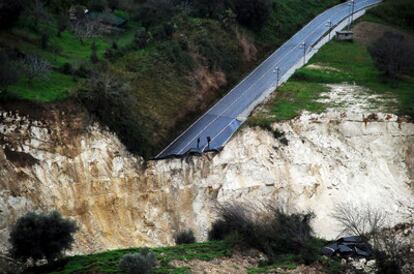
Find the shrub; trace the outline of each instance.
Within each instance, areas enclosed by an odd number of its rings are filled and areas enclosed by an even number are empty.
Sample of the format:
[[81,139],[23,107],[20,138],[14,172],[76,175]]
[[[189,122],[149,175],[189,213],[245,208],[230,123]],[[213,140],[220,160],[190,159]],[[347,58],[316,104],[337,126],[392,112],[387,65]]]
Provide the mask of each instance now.
[[91,75],[92,71],[91,67],[87,64],[85,63],[81,63],[77,69],[74,72],[75,75],[82,78],[87,78]]
[[22,261],[26,261],[31,258],[34,262],[40,259],[45,259],[49,262],[51,262],[62,255],[65,250],[70,250],[74,240],[73,235],[78,229],[75,222],[62,217],[60,213],[55,211],[48,214],[43,213],[39,214],[35,213],[29,213],[18,219],[16,223],[12,228],[10,235],[10,242],[12,246],[11,251],[12,256],[17,259]]
[[177,245],[184,244],[189,244],[197,242],[194,236],[193,231],[189,229],[190,230],[182,231],[180,232],[175,235],[175,242]]
[[97,54],[97,47],[95,42],[93,42],[91,46],[91,57],[90,55],[91,62],[95,64],[96,63],[99,61]]
[[113,50],[117,50],[118,49],[118,45],[116,41],[113,41],[112,44],[112,48]]
[[395,78],[400,75],[410,72],[414,67],[414,55],[412,50],[412,46],[408,44],[403,35],[391,32],[386,32],[383,36],[376,41],[373,45],[369,47],[369,52],[374,60],[375,63],[379,70],[383,72],[386,77]]
[[112,11],[113,11],[118,8],[119,8],[120,2],[119,0],[109,0],[107,1],[108,5],[108,6],[111,10]]
[[148,33],[147,33],[145,28],[140,28],[138,29],[137,29],[134,35],[134,41],[138,48],[144,48],[148,44],[149,38]]
[[46,49],[48,47],[49,37],[47,33],[43,33],[41,36],[41,41],[40,45],[42,49]]
[[68,16],[64,13],[63,12],[59,14],[58,13],[57,20],[57,36],[60,37],[61,37],[61,33],[67,29],[69,25],[69,20]]
[[95,11],[100,12],[104,11],[107,6],[107,4],[106,0],[90,0],[90,2],[89,6],[92,11]]
[[315,239],[312,235],[313,233],[310,222],[314,215],[310,213],[304,214],[288,214],[276,207],[268,206],[260,210],[256,208],[238,204],[227,204],[218,208],[219,218],[213,225],[209,235],[209,239],[222,239],[234,233],[237,233],[242,243],[248,246],[259,250],[265,253],[271,260],[275,259],[278,255],[287,253],[299,255],[304,263],[312,263],[318,258],[319,250],[312,243]]
[[138,98],[131,93],[131,89],[124,78],[122,74],[118,74],[114,71],[108,71],[101,67],[91,74],[87,82],[78,93],[78,97],[90,113],[94,115],[101,123],[107,125],[112,131],[116,132],[121,140],[128,148],[131,152],[146,156],[145,149],[149,147],[148,141],[145,138],[142,130],[144,121],[135,110]]
[[0,6],[0,29],[6,29],[12,26],[16,22],[19,17],[19,16],[23,10],[23,6],[21,2],[22,1],[10,0],[2,0]]
[[131,274],[144,274],[149,273],[156,263],[156,259],[154,254],[147,249],[143,249],[140,253],[131,253],[124,255],[120,261],[119,266],[120,270],[124,273]]
[[18,81],[19,77],[19,74],[15,64],[13,63],[11,59],[5,51],[0,51],[0,90]]
[[218,17],[219,13],[224,10],[225,5],[225,1],[223,0],[194,0],[193,3],[193,7],[195,11],[198,16],[211,18]]
[[64,63],[62,67],[61,66],[60,71],[64,74],[68,75],[72,75],[73,73],[73,69],[71,64],[66,62],[67,63]]
[[136,14],[134,19],[142,23],[143,26],[148,29],[149,27],[159,25],[163,22],[171,18],[175,14],[177,10],[172,0],[148,0],[139,8]]
[[271,0],[258,0],[254,1],[248,0],[233,0],[232,3],[234,11],[235,11],[236,17],[239,23],[251,28],[260,29],[268,19],[270,17],[272,9],[272,4]]
[[231,230],[230,232],[229,226],[228,226],[226,221],[221,219],[217,219],[212,225],[212,227],[208,234],[208,238],[210,241],[217,240],[224,240],[225,236],[230,234]]

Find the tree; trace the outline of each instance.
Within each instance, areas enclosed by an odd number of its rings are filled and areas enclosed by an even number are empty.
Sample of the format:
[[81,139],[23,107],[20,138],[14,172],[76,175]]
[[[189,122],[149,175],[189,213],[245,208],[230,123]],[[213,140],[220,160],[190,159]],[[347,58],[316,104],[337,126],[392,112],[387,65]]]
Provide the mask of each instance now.
[[60,37],[61,37],[61,33],[65,31],[68,27],[69,23],[69,20],[67,15],[63,13],[59,13],[57,19],[57,36]]
[[108,0],[107,3],[108,1],[108,6],[111,10],[112,12],[119,7],[120,3],[119,4],[119,0]]
[[225,6],[225,1],[223,0],[194,0],[193,2],[193,6],[199,16],[211,18],[217,16],[219,12],[223,11]]
[[29,83],[30,85],[35,77],[47,77],[50,69],[50,66],[48,62],[36,56],[32,55],[29,55],[25,57],[23,65],[24,71]]
[[371,234],[381,230],[385,225],[386,219],[386,215],[382,211],[376,210],[372,208],[368,205],[357,205],[350,203],[341,203],[336,205],[333,212],[331,216],[340,224],[343,230],[342,230],[341,234],[348,235],[354,235],[358,236],[362,238],[367,238]]
[[18,219],[16,223],[12,228],[10,235],[10,242],[12,246],[11,250],[11,254],[14,258],[24,262],[31,258],[35,262],[41,259],[46,259],[49,263],[61,256],[65,250],[70,250],[74,241],[73,235],[78,229],[78,228],[75,222],[62,217],[60,213],[55,211],[48,214],[42,213],[38,214],[32,212],[25,215]]
[[148,0],[139,8],[136,15],[135,14],[135,19],[141,22],[143,26],[147,29],[152,26],[155,26],[171,18],[172,14],[176,14],[176,7],[172,0]]
[[90,58],[92,63],[97,63],[99,60],[97,54],[97,47],[95,41],[94,41],[91,46],[91,54]]
[[17,0],[3,0],[1,1],[0,2],[0,29],[6,29],[12,26],[19,17],[19,16],[23,10],[23,6],[21,1]]
[[44,22],[49,23],[51,19],[51,17],[47,10],[43,1],[39,0],[35,0],[33,1],[28,1],[25,3],[24,10],[25,16],[33,20],[33,25],[36,30],[38,30],[40,21]]
[[91,10],[94,11],[101,12],[105,10],[107,6],[107,1],[105,0],[91,0],[89,5]]
[[239,23],[251,28],[256,29],[260,29],[264,24],[270,16],[272,9],[272,4],[271,0],[258,0],[254,1],[248,0],[232,0],[231,3],[236,14],[237,19]]
[[410,71],[414,68],[414,54],[411,46],[405,39],[403,35],[396,33],[391,32],[387,32],[369,47],[369,51],[375,63],[379,70],[383,72],[385,76],[391,78],[395,78]]
[[[131,152],[143,155],[145,152],[144,148],[149,146],[149,142],[145,137],[143,124],[145,121],[140,114],[135,111],[138,104],[137,97],[132,95],[132,90],[125,75],[118,72],[107,67],[105,69],[105,63],[102,63],[87,76],[88,80],[82,88],[77,94],[78,98],[86,108],[90,114],[92,114],[103,124],[107,125],[111,131],[117,132],[118,136]],[[145,156],[151,156],[146,154]]]
[[2,51],[0,51],[0,92],[5,88],[11,84],[16,83],[19,77],[19,74],[15,64],[10,58],[6,52]]
[[148,43],[149,37],[147,32],[146,29],[141,27],[142,28],[137,29],[137,30],[134,36],[134,40],[136,45],[140,48],[144,48]]

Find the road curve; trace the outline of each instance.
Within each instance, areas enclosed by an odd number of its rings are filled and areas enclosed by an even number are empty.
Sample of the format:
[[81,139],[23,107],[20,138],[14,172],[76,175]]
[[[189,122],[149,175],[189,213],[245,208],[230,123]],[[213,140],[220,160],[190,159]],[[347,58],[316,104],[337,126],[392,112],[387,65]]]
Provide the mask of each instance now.
[[[353,7],[346,2],[338,5],[327,10],[316,17],[273,53],[228,93],[162,151],[156,156],[156,160],[174,157],[182,157],[189,154],[199,154],[209,151],[217,151],[223,148],[228,141],[246,119],[253,109],[283,82],[287,80],[297,68],[304,64],[317,50],[313,47],[323,39],[328,40],[328,33],[343,28],[350,20]],[[354,0],[354,16],[381,1],[380,0]],[[333,23],[330,29],[328,22]],[[275,68],[280,68],[278,73]]]

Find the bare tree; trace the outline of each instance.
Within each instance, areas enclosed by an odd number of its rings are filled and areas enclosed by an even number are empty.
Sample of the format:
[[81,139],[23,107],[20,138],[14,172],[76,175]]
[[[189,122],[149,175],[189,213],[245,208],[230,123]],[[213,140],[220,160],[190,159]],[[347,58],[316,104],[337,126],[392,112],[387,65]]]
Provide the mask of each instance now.
[[28,80],[29,84],[31,84],[34,78],[39,77],[47,78],[50,70],[50,64],[46,61],[36,56],[30,55],[25,57],[24,62],[24,68],[25,74]]
[[341,224],[342,228],[341,234],[355,235],[367,238],[371,234],[380,231],[386,224],[386,214],[382,211],[374,209],[368,205],[357,205],[349,202],[347,203],[343,203],[337,204],[332,215],[331,216],[335,219]]

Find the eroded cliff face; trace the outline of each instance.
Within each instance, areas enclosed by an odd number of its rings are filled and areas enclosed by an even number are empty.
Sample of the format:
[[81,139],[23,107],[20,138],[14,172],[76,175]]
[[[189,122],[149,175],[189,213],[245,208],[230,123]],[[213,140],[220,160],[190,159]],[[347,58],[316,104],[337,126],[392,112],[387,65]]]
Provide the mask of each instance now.
[[257,128],[243,128],[220,153],[188,158],[145,163],[139,158],[128,153],[117,137],[97,124],[89,121],[87,116],[74,106],[65,108],[54,107],[44,110],[44,114],[35,116],[26,111],[18,113],[4,110],[0,112],[0,248],[5,252],[10,226],[20,216],[30,210],[49,211],[55,209],[76,220],[80,227],[74,251],[82,253],[121,247],[172,244],[173,234],[180,229],[193,228],[200,241],[206,238],[208,229],[215,216],[214,207],[219,203],[235,200],[258,204],[268,201],[279,204],[290,210],[312,210],[317,215],[313,225],[317,233],[326,237],[335,237],[339,231],[337,225],[330,216],[334,205],[341,201],[370,205],[388,212],[392,223],[412,218],[414,209],[414,125],[392,114],[368,113],[362,108],[350,108],[318,114],[304,114],[293,120],[273,125],[274,133]]

